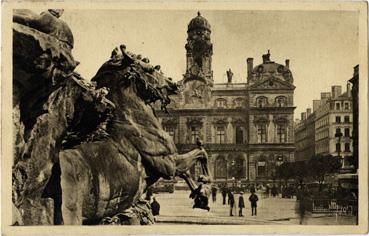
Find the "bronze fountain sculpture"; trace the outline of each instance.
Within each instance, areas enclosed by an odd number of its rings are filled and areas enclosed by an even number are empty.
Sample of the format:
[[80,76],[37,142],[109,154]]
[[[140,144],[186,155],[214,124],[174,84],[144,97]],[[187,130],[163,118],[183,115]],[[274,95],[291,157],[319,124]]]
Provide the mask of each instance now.
[[[73,47],[73,36],[67,24],[59,19],[62,10],[50,10],[39,15],[27,10],[14,12],[13,37],[13,117],[15,134],[14,139],[13,192],[13,223],[21,225],[54,224],[105,224],[114,217],[122,224],[148,224],[153,222],[148,203],[140,198],[148,187],[161,178],[169,179],[178,176],[185,179],[191,190],[191,196],[195,201],[194,207],[210,210],[207,204],[208,190],[206,184],[210,179],[207,163],[207,154],[199,141],[199,147],[185,154],[178,154],[173,141],[163,129],[150,104],[160,102],[163,110],[170,102],[170,95],[178,92],[178,86],[148,61],[126,51],[124,44],[113,51],[110,59],[104,63],[89,83],[73,70],[79,63],[74,60],[71,51]],[[203,171],[199,186],[190,178],[189,169],[199,161]]]

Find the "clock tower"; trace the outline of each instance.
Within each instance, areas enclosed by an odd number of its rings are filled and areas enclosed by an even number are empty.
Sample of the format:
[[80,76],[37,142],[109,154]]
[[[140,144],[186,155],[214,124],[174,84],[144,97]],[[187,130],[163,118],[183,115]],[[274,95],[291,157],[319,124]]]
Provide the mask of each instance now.
[[211,27],[208,21],[198,12],[198,15],[190,21],[188,25],[187,36],[187,42],[185,46],[186,50],[186,72],[184,76],[184,83],[195,80],[204,82],[206,85],[211,86],[213,85],[213,72],[211,66],[213,50],[212,44],[210,40]]

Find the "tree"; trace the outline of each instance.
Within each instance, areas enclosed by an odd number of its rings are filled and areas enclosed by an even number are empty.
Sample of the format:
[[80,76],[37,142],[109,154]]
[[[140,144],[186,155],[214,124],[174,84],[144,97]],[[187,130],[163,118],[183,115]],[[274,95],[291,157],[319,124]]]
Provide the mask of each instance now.
[[320,187],[319,189],[321,190],[322,185],[326,176],[330,174],[337,173],[340,168],[341,168],[341,164],[340,157],[336,157],[329,155],[324,156],[322,155],[317,155],[310,159],[308,163],[308,168],[310,171],[310,175],[313,179],[319,183]]
[[294,177],[294,174],[293,163],[288,162],[284,162],[284,163],[277,167],[276,175],[280,180],[284,180],[285,181],[285,185],[287,185],[288,180]]
[[309,172],[307,163],[303,161],[297,161],[299,162],[294,162],[291,168],[292,168],[293,172],[294,179],[298,181],[300,185],[302,185],[305,179],[309,176],[310,172]]

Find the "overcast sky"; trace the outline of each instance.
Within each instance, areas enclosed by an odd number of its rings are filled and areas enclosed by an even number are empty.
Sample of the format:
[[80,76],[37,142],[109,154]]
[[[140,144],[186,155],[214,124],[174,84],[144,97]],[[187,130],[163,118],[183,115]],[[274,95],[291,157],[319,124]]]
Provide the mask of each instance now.
[[[260,64],[262,60],[261,56],[270,48],[271,59],[278,63],[284,64],[285,59],[290,59],[290,68],[294,76],[295,92],[295,118],[299,118],[301,112],[312,106],[312,99],[319,99],[321,91],[330,91],[331,85],[342,85],[345,92],[347,80],[352,77],[353,67],[359,63],[358,40],[358,16],[357,12],[341,11],[201,11],[202,15],[208,20],[212,27],[211,40],[213,44],[213,65],[215,83],[226,82],[225,71],[230,67],[234,73],[234,82],[246,82],[246,58],[254,57],[254,65]],[[157,10],[153,11],[125,10],[66,10],[61,18],[68,23],[74,34],[75,44],[73,54],[77,60],[81,62],[77,69],[85,79],[89,79],[94,75],[103,62],[108,59],[113,48],[121,43],[126,44],[128,50],[149,57],[152,64],[160,64],[164,73],[178,81],[185,72],[185,54],[186,32],[189,21],[197,15],[197,11],[168,11]]]

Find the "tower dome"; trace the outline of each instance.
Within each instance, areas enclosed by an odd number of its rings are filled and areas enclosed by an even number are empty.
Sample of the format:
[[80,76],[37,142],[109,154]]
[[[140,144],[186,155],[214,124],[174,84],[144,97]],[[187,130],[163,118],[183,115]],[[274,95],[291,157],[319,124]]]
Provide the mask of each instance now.
[[208,21],[202,16],[201,15],[199,11],[198,14],[195,18],[192,19],[188,25],[188,32],[198,29],[207,30],[207,31],[211,32],[211,27]]

